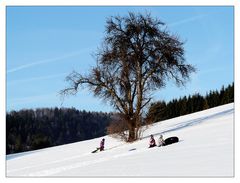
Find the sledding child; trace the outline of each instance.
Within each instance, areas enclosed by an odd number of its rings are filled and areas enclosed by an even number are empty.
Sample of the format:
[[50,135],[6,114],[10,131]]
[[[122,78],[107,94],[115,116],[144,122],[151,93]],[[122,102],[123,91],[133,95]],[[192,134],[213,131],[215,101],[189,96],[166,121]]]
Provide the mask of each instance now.
[[103,138],[100,143],[100,151],[103,151],[104,149],[104,145],[105,139]]
[[161,134],[158,140],[158,147],[166,145],[165,144],[165,142],[163,138],[163,134],[162,136]]
[[149,148],[156,146],[156,143],[154,138],[152,134],[150,137]]

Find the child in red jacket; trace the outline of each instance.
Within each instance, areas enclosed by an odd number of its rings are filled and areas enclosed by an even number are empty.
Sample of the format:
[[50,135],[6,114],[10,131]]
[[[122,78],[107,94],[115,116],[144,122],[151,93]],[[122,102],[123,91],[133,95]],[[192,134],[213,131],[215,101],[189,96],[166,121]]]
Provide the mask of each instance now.
[[105,139],[103,138],[100,143],[100,151],[103,151],[104,149],[104,145]]
[[156,143],[154,138],[152,134],[150,137],[149,148],[156,146]]

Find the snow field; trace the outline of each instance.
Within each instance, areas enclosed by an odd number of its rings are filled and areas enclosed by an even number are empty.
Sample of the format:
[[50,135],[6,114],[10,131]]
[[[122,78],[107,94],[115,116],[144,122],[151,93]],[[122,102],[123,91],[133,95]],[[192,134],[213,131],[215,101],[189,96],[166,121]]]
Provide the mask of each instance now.
[[[228,104],[222,106],[195,113],[156,123],[151,126],[144,132],[141,140],[129,144],[109,136],[104,136],[106,152],[94,153],[90,152],[99,146],[100,141],[103,137],[85,141],[25,153],[21,153],[7,156],[7,176],[10,177],[102,177],[195,177],[232,177],[234,173],[234,155],[233,150],[234,146],[233,142],[234,104]],[[178,136],[180,141],[178,143],[163,147],[148,148],[149,138],[150,133],[154,135],[156,142],[160,134],[165,138],[172,136]]]

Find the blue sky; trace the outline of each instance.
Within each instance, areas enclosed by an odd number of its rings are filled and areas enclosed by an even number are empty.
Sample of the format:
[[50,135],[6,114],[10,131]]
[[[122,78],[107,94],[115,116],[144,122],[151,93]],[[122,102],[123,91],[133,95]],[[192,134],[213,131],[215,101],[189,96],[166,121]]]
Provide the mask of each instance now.
[[96,98],[87,90],[80,91],[77,95],[66,98],[62,104],[58,92],[66,86],[65,77],[74,70],[78,71],[82,73],[87,73],[95,64],[95,60],[92,55],[101,45],[104,35],[106,18],[113,15],[126,15],[128,11],[135,12],[150,12],[153,17],[157,17],[164,22],[165,22],[170,32],[177,34],[185,43],[185,57],[187,62],[193,65],[198,69],[197,73],[192,74],[191,80],[187,83],[185,87],[178,88],[170,81],[166,87],[154,93],[153,101],[162,100],[168,101],[172,99],[191,94],[198,93],[204,95],[211,90],[220,89],[223,85],[226,86],[234,81],[234,37],[233,33],[234,25],[233,21],[234,17],[234,9],[230,6],[174,6],[170,7],[166,6],[148,6],[144,7],[124,6],[120,7],[108,6],[91,7],[87,6],[74,6],[62,7],[58,6],[44,7],[38,6],[20,7],[8,6],[6,16],[7,24],[7,54],[6,67],[7,81],[6,85],[7,89],[7,111],[26,108],[49,107],[74,107],[81,110],[98,111],[111,111],[114,109],[99,98]]

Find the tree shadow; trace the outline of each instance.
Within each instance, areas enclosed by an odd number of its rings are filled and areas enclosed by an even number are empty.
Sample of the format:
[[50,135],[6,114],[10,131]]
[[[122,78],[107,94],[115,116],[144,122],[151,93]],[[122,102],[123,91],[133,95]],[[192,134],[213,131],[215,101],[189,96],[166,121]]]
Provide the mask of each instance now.
[[[164,131],[160,131],[162,132],[152,134],[153,136],[167,133],[175,131],[192,126],[200,124],[207,120],[211,120],[210,119],[219,117],[224,115],[231,114],[234,112],[234,107],[233,109],[225,110],[227,111],[217,112],[217,113],[202,117],[191,120],[181,122],[181,123],[170,126],[170,129]],[[149,135],[142,138],[143,139],[148,138],[151,136]]]

